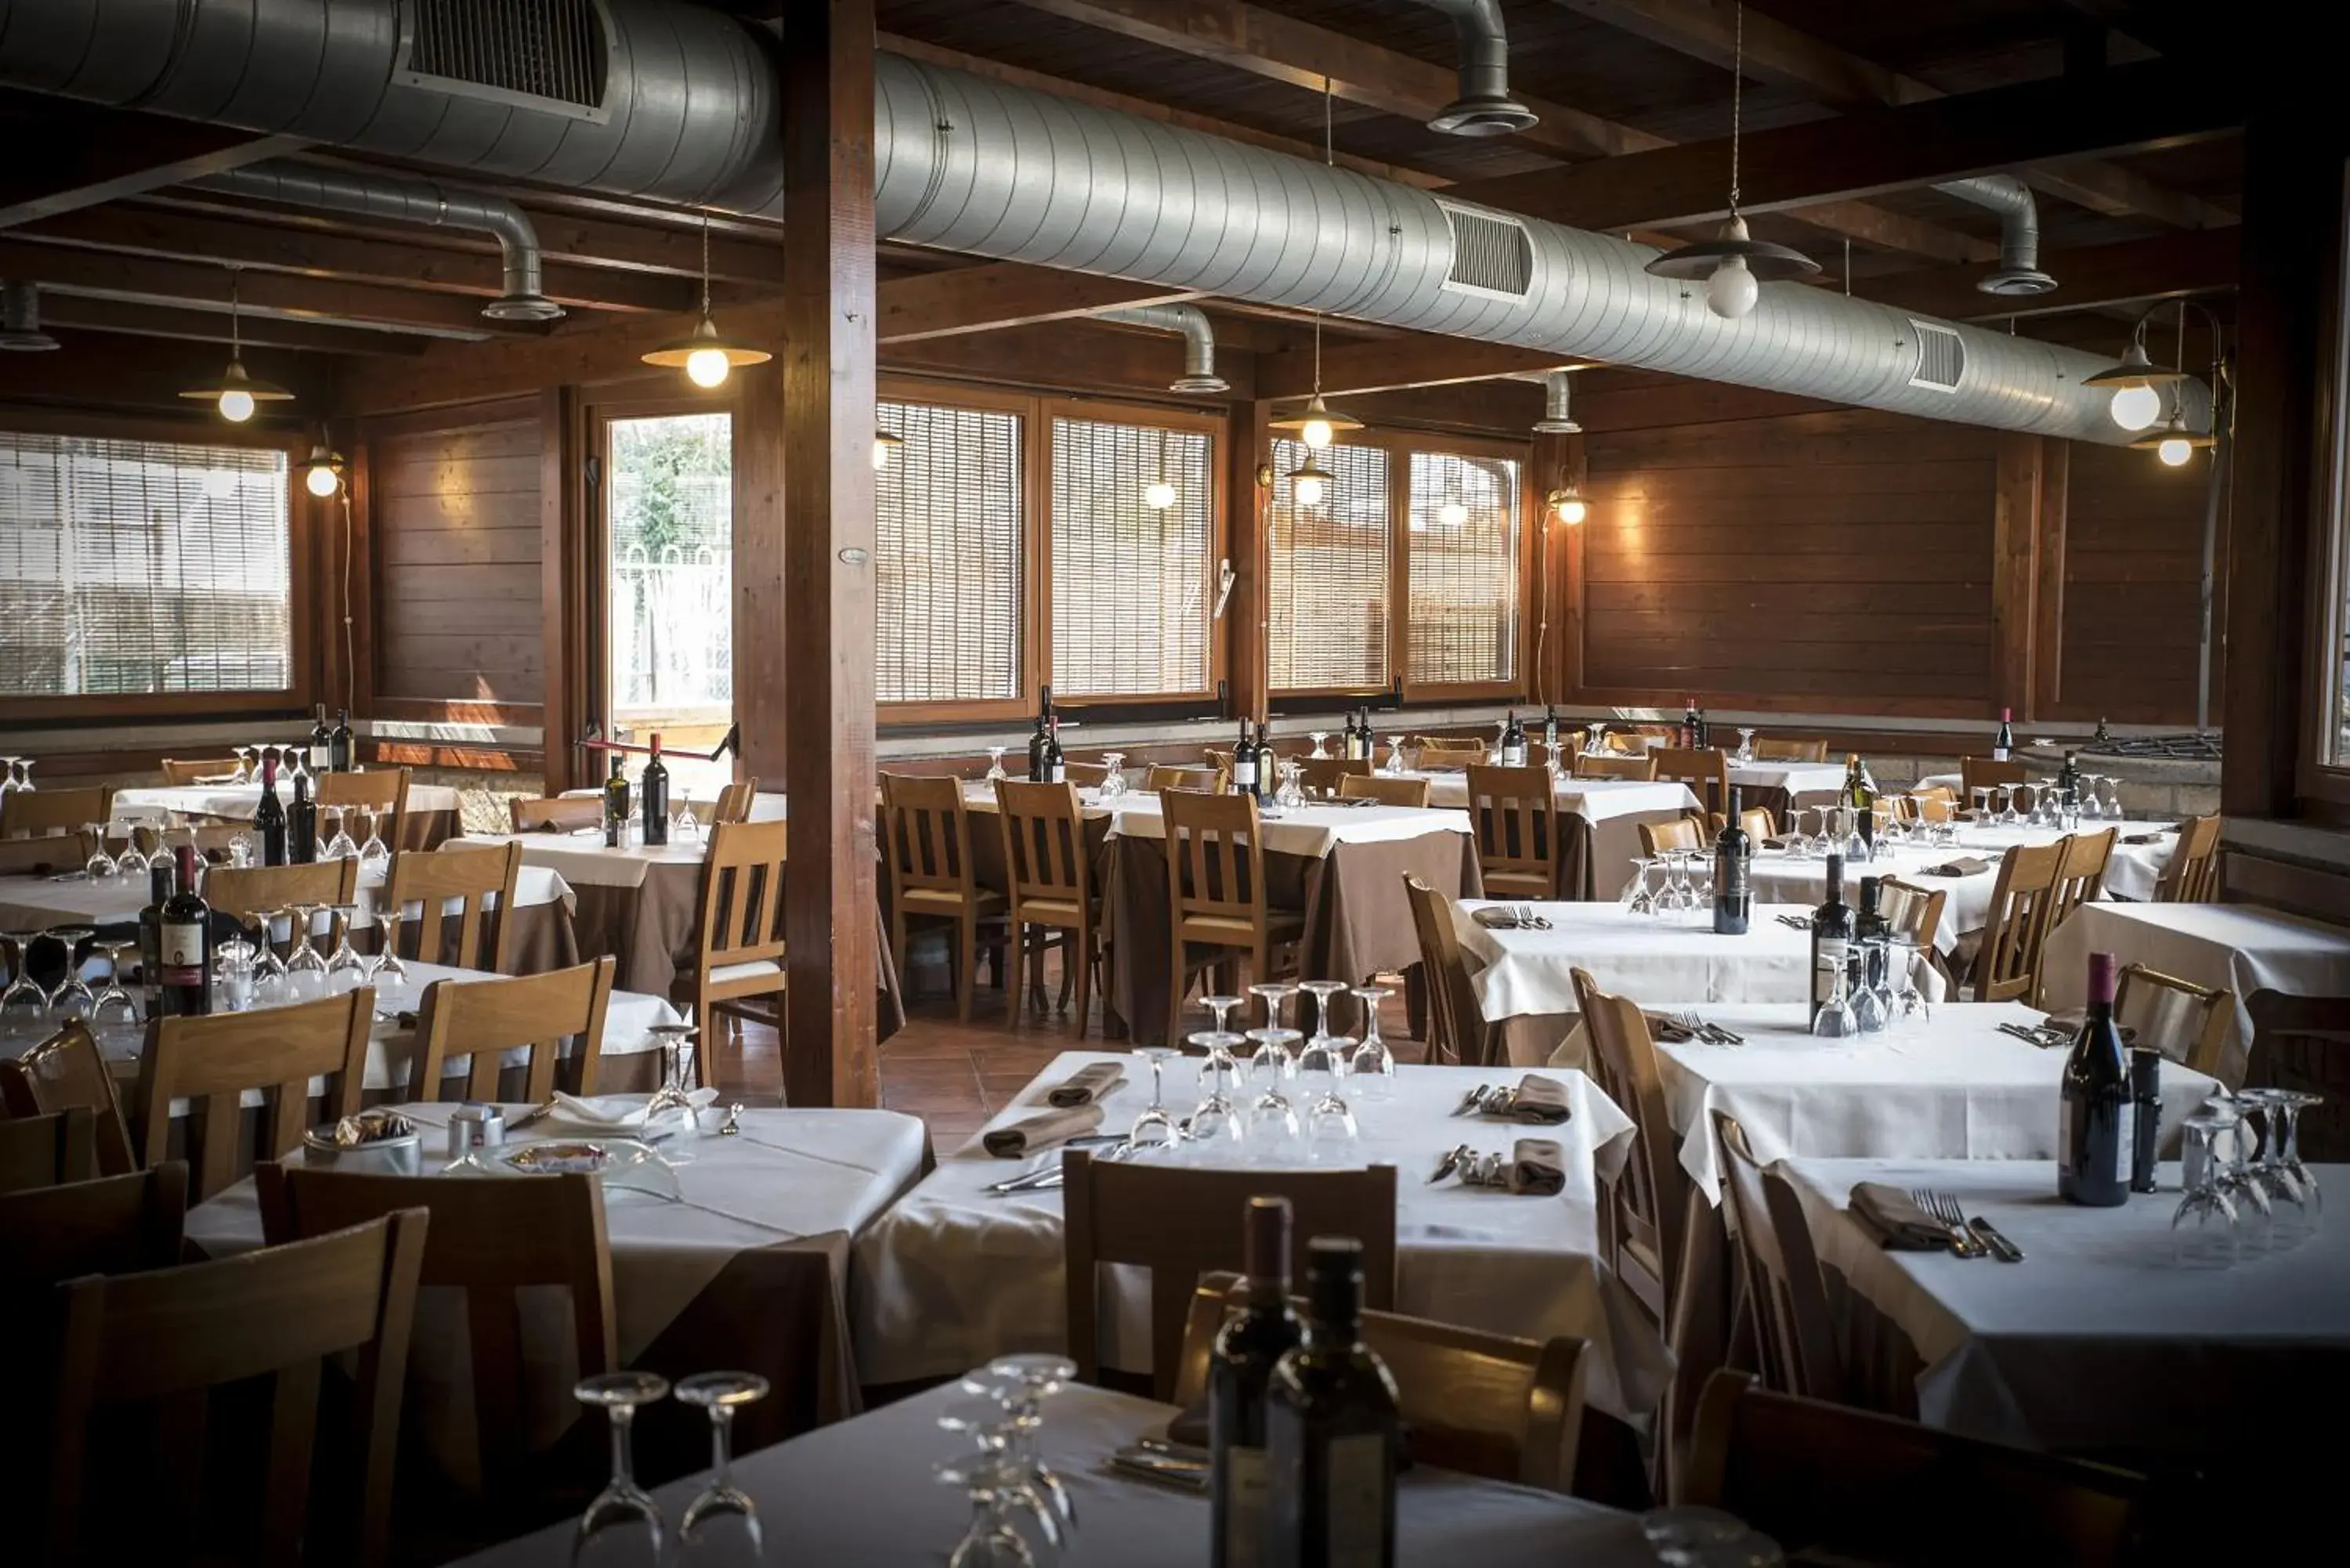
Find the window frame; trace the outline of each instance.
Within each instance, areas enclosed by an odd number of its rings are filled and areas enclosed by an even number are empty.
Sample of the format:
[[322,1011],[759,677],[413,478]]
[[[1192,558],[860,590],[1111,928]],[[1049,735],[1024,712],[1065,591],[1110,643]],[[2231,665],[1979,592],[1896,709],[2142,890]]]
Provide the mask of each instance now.
[[316,586],[317,536],[328,524],[331,503],[311,496],[299,479],[309,445],[300,430],[242,427],[221,421],[68,412],[0,404],[0,430],[26,434],[191,446],[239,447],[284,452],[287,462],[286,511],[288,565],[289,684],[283,688],[208,691],[0,696],[0,720],[31,725],[80,718],[185,719],[296,713],[313,708],[323,685]]
[[2309,539],[2310,594],[2303,653],[2302,731],[2295,746],[2295,796],[2326,821],[2350,826],[2350,756],[2334,759],[2333,743],[2340,723],[2350,719],[2350,699],[2342,690],[2350,665],[2350,161],[2345,161],[2336,194],[2338,209],[2332,258],[2333,285],[2325,306],[2326,327],[2324,338],[2328,363],[2319,386],[2324,415],[2324,442],[2317,468],[2321,504]]

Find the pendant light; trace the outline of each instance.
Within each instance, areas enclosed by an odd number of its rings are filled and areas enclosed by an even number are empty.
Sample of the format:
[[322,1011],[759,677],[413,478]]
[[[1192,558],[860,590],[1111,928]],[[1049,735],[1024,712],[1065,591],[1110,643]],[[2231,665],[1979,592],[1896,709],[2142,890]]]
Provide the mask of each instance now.
[[1304,462],[1289,475],[1291,500],[1295,506],[1310,508],[1322,504],[1336,477],[1320,467],[1317,459],[1310,451]]
[[[1294,414],[1267,422],[1270,430],[1293,435],[1312,452],[1328,449],[1337,433],[1357,431],[1365,428],[1362,421],[1327,406],[1321,391],[1322,358],[1322,313],[1316,309],[1314,318],[1313,359],[1313,389],[1307,403]],[[1325,168],[1334,166],[1334,151],[1331,78],[1325,74]],[[1319,470],[1309,457],[1307,466],[1295,472],[1317,473],[1326,484],[1330,476]],[[1315,504],[1313,500],[1300,504]]]
[[332,450],[322,430],[319,440],[315,441],[306,461],[305,486],[311,494],[321,499],[328,499],[335,495],[342,486],[346,461],[341,454]]
[[1668,278],[1705,281],[1708,309],[1724,319],[1737,319],[1749,314],[1759,301],[1759,284],[1819,272],[1819,265],[1793,248],[1752,238],[1740,212],[1740,154],[1742,128],[1742,3],[1736,7],[1733,54],[1733,106],[1728,218],[1716,239],[1684,244],[1652,259],[1645,268],[1649,274]]
[[2160,388],[2176,386],[2189,379],[2184,368],[2184,305],[2180,311],[2180,367],[2165,368],[2152,362],[2146,344],[2150,310],[2135,324],[2130,340],[2119,363],[2085,379],[2083,385],[2112,389],[2110,413],[2116,425],[2126,431],[2147,431],[2161,417],[2164,400]]
[[709,221],[706,210],[702,215],[701,300],[697,326],[686,338],[642,355],[643,362],[656,367],[682,369],[694,386],[711,389],[723,384],[733,368],[765,363],[774,357],[769,352],[730,340],[719,333],[711,313]]
[[1545,504],[1553,516],[1561,524],[1571,526],[1582,524],[1587,516],[1587,504],[1580,496],[1576,486],[1570,480],[1549,492],[1545,498]]
[[1167,431],[1162,428],[1157,431],[1158,462],[1157,478],[1144,487],[1143,499],[1146,505],[1154,510],[1166,510],[1173,505],[1177,498],[1176,487],[1167,479],[1166,459]]
[[[2217,394],[2214,400],[2214,433],[2199,433],[2187,428],[2180,388],[2186,379],[2185,325],[2187,302],[2181,299],[2178,309],[2178,369],[2168,370],[2147,364],[2145,374],[2133,382],[2121,386],[2115,394],[2115,418],[2127,429],[2146,429],[2147,432],[2129,444],[2133,450],[2153,452],[2163,465],[2175,468],[2186,465],[2195,451],[2216,447]],[[2134,418],[2147,396],[2153,399],[2158,413],[2161,399],[2160,385],[2171,386],[2171,413],[2159,428],[2148,429],[2155,422],[2151,417],[2132,424],[2123,419],[2123,396],[2139,399],[2128,410]],[[2137,323],[2129,354],[2108,376],[2130,368],[2130,352],[2143,364],[2148,358],[2142,346],[2151,311]],[[2224,354],[2220,347],[2218,324],[2214,319],[2214,365],[2211,381],[2217,389],[2226,375]],[[2094,377],[2088,384],[2104,384]]]
[[279,386],[251,377],[241,362],[240,296],[238,280],[239,268],[231,265],[231,303],[232,358],[221,376],[214,380],[181,391],[181,398],[213,403],[224,419],[235,424],[251,420],[259,402],[292,401],[294,394]]

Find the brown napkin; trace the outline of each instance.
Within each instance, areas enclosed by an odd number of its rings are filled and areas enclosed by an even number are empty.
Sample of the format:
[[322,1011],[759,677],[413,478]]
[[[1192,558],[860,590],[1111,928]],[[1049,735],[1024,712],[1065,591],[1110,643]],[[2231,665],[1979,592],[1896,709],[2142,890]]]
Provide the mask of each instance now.
[[983,1145],[990,1155],[1001,1158],[1012,1158],[1039,1152],[1070,1138],[1093,1132],[1103,1121],[1103,1112],[1098,1104],[1075,1107],[1056,1108],[983,1134]]
[[1788,845],[1788,840],[1778,837],[1765,837],[1762,842],[1762,847],[1773,850],[1784,850]]
[[1502,1105],[1495,1106],[1492,1098],[1486,1102],[1490,1114],[1501,1119],[1544,1125],[1558,1125],[1568,1121],[1570,1114],[1566,1087],[1557,1080],[1529,1073]]
[[1939,866],[1925,868],[1921,875],[1939,877],[1960,877],[1982,874],[1993,869],[1991,862],[1973,857],[1960,857]]
[[2167,835],[2158,832],[2125,836],[2118,841],[2122,844],[2135,846],[2148,846],[2161,843]]
[[1552,1196],[1563,1191],[1565,1180],[1563,1147],[1556,1140],[1539,1138],[1519,1138],[1514,1144],[1509,1171],[1509,1189],[1513,1193]]
[[1207,1403],[1203,1400],[1180,1411],[1169,1420],[1166,1436],[1170,1443],[1206,1449],[1211,1443],[1210,1412]]
[[1471,919],[1480,927],[1496,929],[1518,929],[1523,923],[1516,909],[1509,906],[1488,907],[1472,911]]
[[1123,1065],[1113,1062],[1098,1062],[1083,1067],[1046,1091],[1045,1103],[1059,1108],[1075,1108],[1095,1104],[1107,1098],[1123,1081]]
[[1854,1220],[1886,1250],[1926,1251],[1950,1249],[1952,1241],[1947,1228],[1926,1213],[1904,1191],[1880,1183],[1862,1182],[1851,1189],[1848,1211]]
[[1659,1043],[1688,1043],[1696,1038],[1692,1033],[1662,1015],[1650,1013],[1644,1015],[1652,1040]]

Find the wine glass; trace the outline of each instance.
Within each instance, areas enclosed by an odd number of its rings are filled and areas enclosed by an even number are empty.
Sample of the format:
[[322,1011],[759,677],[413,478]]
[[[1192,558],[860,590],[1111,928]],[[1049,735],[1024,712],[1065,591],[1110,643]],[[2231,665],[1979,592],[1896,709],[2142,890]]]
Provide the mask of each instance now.
[[1123,771],[1124,753],[1107,752],[1104,753],[1105,774],[1097,793],[1097,801],[1106,804],[1122,797],[1128,791],[1128,783]]
[[326,906],[314,902],[295,902],[288,907],[292,918],[291,946],[285,966],[288,992],[295,1000],[310,1000],[328,994],[328,961],[311,943],[314,918]]
[[692,808],[690,787],[681,786],[679,807],[671,824],[673,839],[681,843],[696,842],[700,840],[702,829],[702,821]]
[[328,907],[334,918],[333,925],[340,933],[333,956],[328,961],[326,972],[327,989],[330,994],[348,994],[368,982],[369,962],[352,946],[351,934],[359,910],[355,903],[338,903]]
[[1132,1150],[1161,1149],[1176,1142],[1179,1136],[1174,1119],[1163,1102],[1163,1069],[1166,1059],[1179,1053],[1173,1043],[1164,1042],[1137,1045],[1133,1053],[1149,1061],[1151,1077],[1151,1099],[1146,1107],[1138,1113],[1126,1138]]
[[32,776],[32,770],[37,759],[30,757],[19,757],[15,760],[14,768],[16,788],[22,792],[37,793]]
[[1327,755],[1326,744],[1329,732],[1326,730],[1309,731],[1309,738],[1312,743],[1310,756],[1315,759],[1326,759]]
[[1290,1048],[1305,1038],[1299,1031],[1278,1028],[1264,1028],[1247,1031],[1244,1038],[1257,1042],[1257,1048],[1248,1060],[1246,1076],[1251,1083],[1275,1088],[1295,1074],[1295,1064]]
[[391,853],[380,835],[383,813],[369,808],[365,814],[369,828],[368,838],[359,846],[358,857],[363,867],[376,866],[388,863]]
[[1922,959],[1920,946],[1907,935],[1892,937],[1887,943],[1887,977],[1893,995],[1887,1025],[1898,1034],[1909,1033],[1914,1027],[1930,1024],[1930,1004],[1924,987],[1918,981],[1918,973]]
[[[118,874],[127,878],[143,877],[151,872],[153,863],[152,857],[139,848],[140,826],[137,822],[126,823],[123,835],[125,844],[116,857]],[[158,853],[161,849],[161,832],[157,830]]]
[[609,1425],[611,1477],[582,1514],[571,1546],[571,1562],[658,1563],[663,1552],[663,1518],[658,1502],[637,1482],[633,1472],[632,1428],[637,1409],[668,1396],[671,1386],[665,1378],[643,1372],[615,1372],[585,1378],[575,1386],[575,1398],[583,1405],[604,1409]]
[[1050,1504],[1052,1512],[1063,1524],[1074,1528],[1077,1521],[1075,1501],[1063,1480],[1045,1461],[1036,1446],[1036,1434],[1042,1425],[1044,1402],[1076,1380],[1077,1367],[1069,1357],[1053,1353],[1023,1353],[1002,1355],[989,1362],[984,1371],[998,1383],[999,1395],[1012,1420],[1008,1454],[1021,1467],[1029,1484]]
[[2182,1123],[2182,1199],[2171,1219],[2172,1262],[2181,1267],[2228,1268],[2238,1261],[2241,1250],[2236,1207],[2220,1184],[2221,1161],[2216,1145],[2220,1135],[2233,1133],[2241,1118],[2224,1101],[2214,1098],[2186,1116]]
[[0,932],[0,944],[7,949],[13,979],[5,992],[0,992],[0,1033],[37,1033],[47,1025],[48,1003],[47,991],[33,978],[31,954],[40,934],[36,931]]
[[286,1001],[287,967],[275,950],[274,927],[278,920],[291,921],[291,909],[282,909],[252,911],[243,917],[243,923],[255,932],[252,944],[255,951],[252,971],[252,1000],[255,1005],[271,1005]]
[[1007,775],[1003,766],[1003,760],[1008,749],[1006,745],[991,745],[987,748],[991,763],[983,780],[990,784],[1005,779]]
[[1380,1004],[1392,992],[1387,988],[1362,985],[1350,992],[1361,1005],[1365,1016],[1364,1032],[1347,1069],[1356,1097],[1367,1101],[1384,1101],[1393,1097],[1397,1064],[1391,1049],[1385,1043],[1380,1029]]
[[1752,764],[1755,760],[1753,742],[1756,732],[1752,727],[1739,727],[1737,731],[1740,741],[1732,760],[1739,764]]
[[2020,785],[2012,782],[2002,782],[1997,785],[2001,799],[2001,807],[1995,821],[2001,826],[2020,826],[2022,820],[2015,806],[2015,797]]
[[1630,915],[1654,915],[1657,911],[1657,898],[1649,885],[1650,874],[1659,862],[1654,856],[1640,856],[1634,858],[1634,871],[1620,895],[1619,905]]
[[255,1001],[254,974],[256,954],[253,943],[240,937],[232,937],[216,944],[213,955],[214,992],[218,1010],[231,1013],[251,1010]]
[[1401,775],[1407,771],[1404,759],[1405,741],[1403,735],[1398,734],[1388,737],[1389,755],[1387,771],[1392,775]]
[[65,976],[47,994],[47,1008],[62,1021],[89,1019],[94,1009],[95,994],[78,972],[83,946],[96,936],[94,929],[85,927],[61,927],[46,929],[41,935],[63,944],[66,950]]
[[0,796],[16,789],[16,765],[19,759],[14,755],[0,753]]
[[1305,804],[1302,784],[1302,763],[1295,758],[1281,758],[1276,761],[1279,781],[1275,794],[1275,803],[1284,811],[1301,809]]
[[[712,1432],[712,1479],[686,1507],[677,1533],[681,1558],[696,1562],[716,1561],[720,1549],[730,1548],[726,1556],[756,1563],[764,1554],[761,1525],[754,1501],[732,1480],[732,1426],[736,1410],[766,1397],[771,1388],[767,1379],[747,1372],[714,1371],[686,1376],[676,1383],[673,1395],[681,1403],[702,1407],[708,1411]],[[709,1536],[699,1532],[714,1519],[723,1517],[739,1520],[739,1529]]]
[[404,908],[397,902],[388,902],[377,917],[379,946],[369,963],[369,981],[381,995],[389,997],[408,987],[411,978],[400,956],[400,936],[405,917]]
[[1828,995],[1816,1010],[1812,1022],[1810,1033],[1818,1038],[1848,1038],[1859,1033],[1850,997],[1846,965],[1840,958],[1824,953],[1818,961],[1820,970],[1827,976]]
[[1253,1163],[1270,1166],[1295,1164],[1299,1158],[1300,1126],[1294,1108],[1275,1077],[1248,1106],[1242,1141],[1246,1156]]
[[[1305,1155],[1308,1164],[1349,1166],[1359,1162],[1357,1122],[1345,1096],[1343,1075],[1334,1073],[1308,1105],[1305,1122]],[[1333,1042],[1334,1054],[1352,1045],[1353,1042],[1341,1037]]]
[[122,955],[139,949],[137,940],[108,940],[96,945],[107,955],[109,966],[105,984],[95,993],[90,1012],[90,1027],[100,1036],[135,1032],[140,1022],[138,1003],[122,983]]
[[2283,1246],[2305,1238],[2314,1217],[2307,1205],[2300,1175],[2287,1166],[2282,1154],[2284,1091],[2265,1087],[2242,1087],[2235,1092],[2236,1104],[2246,1116],[2248,1127],[2251,1114],[2258,1113],[2262,1118],[2261,1139],[2257,1156],[2243,1162],[2244,1176],[2264,1199],[2272,1241]]
[[117,873],[117,862],[108,853],[105,824],[93,822],[86,825],[85,829],[93,846],[85,866],[85,875],[91,882],[110,878]]
[[1889,975],[1889,941],[1885,936],[1872,935],[1858,940],[1858,977],[1851,991],[1851,1006],[1860,1033],[1883,1033],[1889,1027],[1895,1014]]
[[332,827],[331,835],[323,850],[323,858],[329,860],[356,859],[360,856],[359,846],[349,834],[347,826],[348,808],[338,806],[328,808]]
[[2297,1184],[2309,1223],[2315,1225],[2321,1207],[2321,1194],[2315,1177],[2301,1158],[2298,1148],[2298,1116],[2302,1110],[2323,1103],[2324,1096],[2314,1092],[2277,1087],[2269,1090],[2275,1156],[2284,1173]]
[[1604,722],[1590,722],[1585,726],[1586,740],[1584,749],[1586,755],[1602,755],[1606,750],[1605,741],[1607,726]]
[[1280,1013],[1282,1003],[1299,992],[1300,987],[1293,983],[1270,981],[1252,984],[1248,992],[1263,1003],[1265,1010],[1265,1027],[1279,1028],[1282,1023]]

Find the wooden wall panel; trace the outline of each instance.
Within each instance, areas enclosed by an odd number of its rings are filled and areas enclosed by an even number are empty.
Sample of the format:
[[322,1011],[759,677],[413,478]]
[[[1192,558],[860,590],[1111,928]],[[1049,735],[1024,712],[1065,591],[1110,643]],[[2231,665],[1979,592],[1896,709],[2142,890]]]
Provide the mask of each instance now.
[[1992,432],[1851,410],[1617,430],[1606,396],[1586,400],[1589,519],[1581,531],[1582,700],[1674,704],[1685,694],[1745,707],[1773,698],[1806,706],[1870,711],[1978,713],[1992,700],[1994,642],[1992,555],[1997,445]]
[[543,587],[543,430],[534,417],[458,423],[441,429],[385,429],[370,441],[369,500],[376,552],[376,690],[383,699],[529,705],[542,702],[546,689]]
[[[2195,717],[2200,556],[2210,459],[2201,453],[2181,469],[2168,469],[2143,452],[2072,442],[2064,541],[2064,589],[2056,718],[2189,725]],[[2224,660],[2215,648],[2213,683],[2215,722]],[[2225,604],[2224,559],[2220,564],[2220,610]]]

